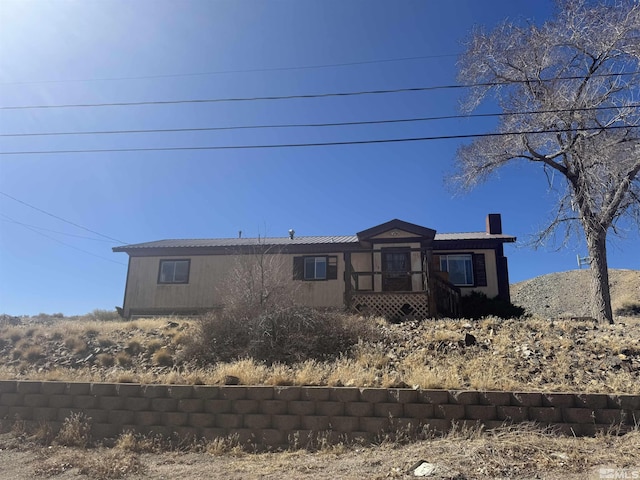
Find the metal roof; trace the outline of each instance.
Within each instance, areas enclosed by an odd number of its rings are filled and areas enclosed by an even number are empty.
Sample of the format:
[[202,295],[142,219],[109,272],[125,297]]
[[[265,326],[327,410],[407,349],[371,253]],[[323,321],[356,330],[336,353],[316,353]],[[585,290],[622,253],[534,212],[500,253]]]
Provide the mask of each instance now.
[[[315,245],[338,244],[359,244],[357,235],[348,236],[305,236],[291,238],[287,237],[245,238],[189,239],[169,239],[121,246],[112,248],[114,252],[125,252],[130,250],[166,248],[195,248],[230,247],[241,247],[262,245],[266,246],[277,245]],[[465,233],[452,233],[436,234],[434,240],[438,241],[457,240],[501,240],[505,242],[515,242],[515,237],[502,234],[489,234],[485,232],[467,232]]]

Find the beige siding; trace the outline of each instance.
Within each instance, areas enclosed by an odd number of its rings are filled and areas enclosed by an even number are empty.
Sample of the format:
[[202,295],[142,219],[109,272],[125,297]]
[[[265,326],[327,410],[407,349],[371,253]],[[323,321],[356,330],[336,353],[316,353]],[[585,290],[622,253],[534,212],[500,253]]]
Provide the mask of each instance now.
[[[224,305],[223,293],[231,273],[241,272],[245,265],[257,262],[257,257],[250,255],[197,255],[193,256],[147,257],[131,257],[124,309],[127,316],[131,310],[180,309],[211,309]],[[337,254],[337,279],[322,281],[297,281],[293,279],[293,255],[274,254],[264,256],[272,270],[279,278],[278,283],[293,292],[298,301],[304,305],[320,307],[339,307],[344,305],[343,293],[344,263],[343,254]],[[189,283],[185,284],[158,284],[159,262],[164,259],[190,259]]]

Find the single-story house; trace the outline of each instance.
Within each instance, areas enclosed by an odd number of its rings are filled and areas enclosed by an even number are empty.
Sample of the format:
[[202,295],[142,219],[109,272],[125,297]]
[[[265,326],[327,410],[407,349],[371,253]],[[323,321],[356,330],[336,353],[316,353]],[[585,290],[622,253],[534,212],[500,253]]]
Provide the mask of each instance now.
[[297,303],[318,308],[340,308],[394,318],[405,316],[423,317],[454,316],[458,313],[460,296],[477,290],[492,298],[510,299],[507,261],[502,245],[516,241],[515,237],[503,234],[500,214],[488,214],[485,231],[464,233],[437,233],[432,229],[395,219],[349,236],[296,236],[292,229],[286,237],[268,238],[239,238],[164,240],[114,247],[113,252],[125,252],[130,256],[122,312],[125,317],[154,315],[193,314],[225,306],[225,286],[231,279],[239,276],[248,263],[256,264],[273,280],[275,272],[266,272],[263,268],[278,270],[279,284],[289,289]]

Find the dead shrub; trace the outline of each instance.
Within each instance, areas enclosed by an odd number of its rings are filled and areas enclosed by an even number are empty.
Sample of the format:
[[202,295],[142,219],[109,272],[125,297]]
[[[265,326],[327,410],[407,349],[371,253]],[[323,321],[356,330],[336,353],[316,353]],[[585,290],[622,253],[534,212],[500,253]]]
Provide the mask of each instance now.
[[375,336],[373,326],[365,319],[334,312],[326,312],[299,306],[278,307],[256,311],[252,309],[228,309],[221,312],[213,312],[201,317],[187,350],[195,358],[202,362],[229,361],[242,358],[250,358],[270,364],[277,363],[290,364],[311,359],[325,360],[337,357],[348,352],[360,339],[373,340]]
[[155,339],[150,341],[149,341],[146,346],[146,351],[147,349],[148,354],[152,354],[164,347],[165,343],[165,342],[159,339]]
[[29,362],[33,363],[36,362],[44,357],[44,352],[41,346],[37,345],[32,345],[25,349],[22,355],[22,358]]
[[55,439],[55,442],[60,445],[72,447],[86,448],[90,444],[91,438],[91,418],[82,413],[74,413],[65,419],[63,424],[58,434]]
[[82,338],[78,336],[73,336],[71,337],[67,337],[64,342],[65,347],[74,353],[79,354],[87,353],[88,346],[86,342]]
[[170,350],[166,348],[161,348],[154,353],[152,359],[153,364],[157,366],[168,367],[172,367],[174,362],[172,354]]
[[131,355],[137,355],[143,351],[144,349],[141,341],[140,341],[136,339],[133,339],[129,340],[126,347],[125,348],[125,352]]
[[121,367],[126,368],[132,366],[133,362],[131,356],[125,351],[121,351],[116,354],[115,359],[116,363]]
[[102,353],[97,356],[98,363],[101,367],[105,368],[109,368],[113,366],[115,362],[114,356],[110,354],[106,353]]

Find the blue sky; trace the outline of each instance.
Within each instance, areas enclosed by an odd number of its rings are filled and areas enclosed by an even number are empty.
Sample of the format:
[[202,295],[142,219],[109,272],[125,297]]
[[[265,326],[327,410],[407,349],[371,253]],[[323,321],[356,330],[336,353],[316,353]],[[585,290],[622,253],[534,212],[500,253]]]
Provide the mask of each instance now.
[[[505,18],[527,18],[539,24],[552,14],[553,1],[490,0],[414,1],[344,1],[86,0],[0,0],[0,106],[85,104],[296,95],[449,85],[457,83],[455,63],[462,42],[476,25],[490,28]],[[0,155],[0,192],[100,234],[129,243],[172,238],[236,237],[239,229],[247,236],[283,236],[293,227],[299,236],[351,234],[397,217],[442,232],[483,231],[486,213],[502,213],[504,231],[524,241],[553,214],[554,198],[541,171],[526,164],[514,164],[471,193],[455,195],[443,182],[452,169],[456,150],[463,139],[400,143],[267,149]],[[117,244],[0,194],[0,311],[14,315],[61,312],[71,315],[122,304],[128,257],[110,252]],[[434,91],[328,98],[189,104],[0,110],[0,134],[215,127],[355,121],[457,115],[461,90]],[[341,127],[233,130],[198,132],[32,137],[0,137],[0,152],[308,143],[481,133],[491,131],[492,120],[457,119],[444,121]],[[576,254],[586,255],[584,243],[577,237],[561,252],[556,244],[536,251],[520,244],[506,246],[512,282],[576,267]],[[630,227],[623,237],[609,244],[609,267],[640,269],[639,234]]]

